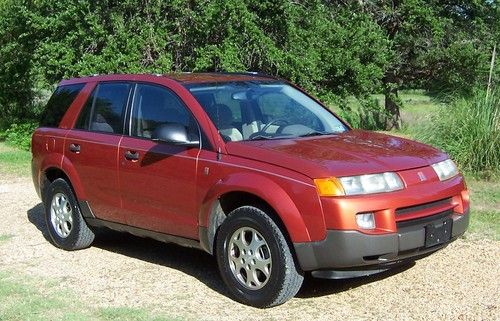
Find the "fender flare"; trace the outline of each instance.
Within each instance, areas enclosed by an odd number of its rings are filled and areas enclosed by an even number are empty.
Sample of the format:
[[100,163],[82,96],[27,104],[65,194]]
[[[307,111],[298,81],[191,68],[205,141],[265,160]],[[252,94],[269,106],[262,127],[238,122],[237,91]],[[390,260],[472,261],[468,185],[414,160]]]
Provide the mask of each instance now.
[[210,189],[203,200],[199,216],[200,238],[203,248],[210,253],[212,253],[214,239],[216,231],[225,218],[225,216],[218,201],[223,195],[232,192],[242,192],[251,194],[261,199],[265,202],[272,208],[283,223],[289,237],[292,242],[307,242],[311,240],[307,227],[297,207],[287,192],[278,184],[272,180],[261,175],[253,173],[234,173],[221,180]]
[[63,172],[69,179],[69,183],[72,187],[75,193],[78,200],[82,200],[86,198],[86,195],[82,187],[81,181],[79,176],[71,161],[68,158],[61,154],[52,154],[44,159],[41,166],[43,173],[45,173],[48,169],[53,168],[57,169]]
[[45,190],[47,187],[48,180],[46,174],[49,169],[55,169],[60,170],[64,172],[61,168],[61,163],[63,155],[59,153],[53,153],[47,155],[43,159],[40,165],[40,170],[37,174],[38,185],[40,200],[44,201],[45,194]]

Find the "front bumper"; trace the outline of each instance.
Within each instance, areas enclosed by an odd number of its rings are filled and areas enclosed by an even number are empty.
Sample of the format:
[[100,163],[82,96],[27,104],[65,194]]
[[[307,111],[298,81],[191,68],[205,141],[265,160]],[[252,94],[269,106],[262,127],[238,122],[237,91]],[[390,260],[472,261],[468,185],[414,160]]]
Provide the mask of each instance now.
[[[304,271],[325,270],[358,270],[360,275],[365,275],[370,273],[360,273],[365,270],[384,270],[406,261],[412,261],[438,250],[455,240],[465,232],[469,224],[469,210],[463,214],[458,214],[451,212],[434,215],[416,220],[409,225],[398,226],[398,232],[379,235],[372,235],[350,230],[329,230],[325,239],[317,242],[293,243],[300,266]],[[448,242],[431,247],[425,247],[425,225],[437,223],[449,218],[453,219],[451,237]]]

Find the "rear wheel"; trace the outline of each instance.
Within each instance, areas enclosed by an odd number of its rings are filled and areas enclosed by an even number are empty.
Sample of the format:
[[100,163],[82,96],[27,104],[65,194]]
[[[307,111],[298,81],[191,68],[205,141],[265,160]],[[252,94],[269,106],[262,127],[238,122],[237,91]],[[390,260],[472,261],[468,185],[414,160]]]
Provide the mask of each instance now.
[[230,213],[218,232],[216,244],[216,252],[219,269],[222,277],[233,297],[240,302],[257,307],[270,307],[284,303],[298,292],[303,282],[303,275],[294,260],[289,246],[282,232],[275,222],[263,211],[257,208],[249,206],[243,206]]
[[50,185],[45,196],[44,204],[45,206],[45,216],[48,232],[54,244],[58,247],[68,250],[75,250],[85,248],[91,245],[94,239],[94,234],[87,225],[81,214],[80,208],[71,188],[67,182],[63,179],[56,179]]

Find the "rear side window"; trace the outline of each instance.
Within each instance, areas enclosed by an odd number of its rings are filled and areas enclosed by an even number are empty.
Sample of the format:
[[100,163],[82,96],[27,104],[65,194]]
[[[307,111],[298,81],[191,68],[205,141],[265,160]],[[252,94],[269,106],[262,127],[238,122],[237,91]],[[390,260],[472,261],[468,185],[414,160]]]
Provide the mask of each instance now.
[[129,95],[131,85],[127,83],[102,83],[97,86],[89,98],[82,110],[76,123],[75,128],[80,129],[102,132],[121,134],[123,133],[124,114]]
[[86,84],[75,84],[69,85],[59,86],[53,94],[49,100],[42,115],[40,122],[40,127],[58,127],[63,117],[67,110],[85,85]]

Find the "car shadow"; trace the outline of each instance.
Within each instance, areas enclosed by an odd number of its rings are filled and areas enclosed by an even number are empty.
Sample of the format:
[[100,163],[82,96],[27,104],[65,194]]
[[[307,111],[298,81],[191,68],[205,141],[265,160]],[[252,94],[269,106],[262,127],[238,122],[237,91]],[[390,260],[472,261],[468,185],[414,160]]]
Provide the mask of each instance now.
[[[96,238],[91,246],[158,265],[176,269],[196,278],[211,289],[225,296],[229,295],[218,272],[216,260],[206,252],[173,244],[160,242],[152,239],[138,237],[127,233],[113,231],[106,228],[99,228],[96,232]],[[381,273],[372,276],[340,280],[316,279],[306,272],[304,284],[296,297],[301,298],[312,298],[334,294],[384,279],[407,269],[415,264],[410,264]],[[44,205],[40,203],[26,212],[28,219],[41,233],[48,242],[52,242],[49,235],[44,217]]]
[[311,298],[325,296],[343,292],[361,286],[382,280],[407,270],[416,264],[412,262],[391,269],[383,272],[368,276],[346,279],[327,279],[313,278],[310,274],[306,274],[304,282],[299,292],[295,297],[302,298]]

